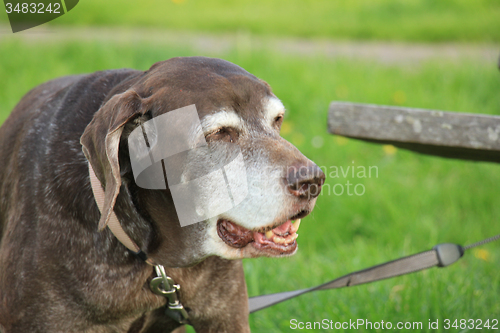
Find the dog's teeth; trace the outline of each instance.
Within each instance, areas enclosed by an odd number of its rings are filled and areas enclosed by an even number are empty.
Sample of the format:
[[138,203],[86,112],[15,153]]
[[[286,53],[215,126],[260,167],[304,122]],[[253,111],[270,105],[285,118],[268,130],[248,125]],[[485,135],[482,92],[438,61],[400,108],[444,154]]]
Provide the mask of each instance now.
[[280,244],[284,244],[286,243],[286,239],[282,237],[275,235],[274,239],[272,240],[276,243]]
[[295,233],[294,235],[293,233],[293,235],[286,238],[285,246],[286,245],[288,245],[296,240],[298,236],[299,235]]
[[265,235],[267,239],[271,239],[273,237],[274,233],[272,230],[270,230],[266,232]]
[[292,225],[292,231],[294,232],[298,231],[298,230],[300,226],[301,219],[297,219]]

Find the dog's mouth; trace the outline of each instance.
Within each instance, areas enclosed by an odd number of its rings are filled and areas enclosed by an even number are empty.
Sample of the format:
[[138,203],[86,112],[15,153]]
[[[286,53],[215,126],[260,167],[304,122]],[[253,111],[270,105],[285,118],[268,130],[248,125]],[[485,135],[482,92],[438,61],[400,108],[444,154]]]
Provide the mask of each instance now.
[[298,218],[295,220],[290,219],[274,228],[270,227],[258,230],[250,230],[236,224],[226,219],[219,219],[217,225],[217,231],[220,238],[228,245],[235,248],[242,248],[250,244],[256,249],[274,254],[280,255],[293,254],[298,246],[296,240],[298,236],[297,231],[299,228],[301,220]]

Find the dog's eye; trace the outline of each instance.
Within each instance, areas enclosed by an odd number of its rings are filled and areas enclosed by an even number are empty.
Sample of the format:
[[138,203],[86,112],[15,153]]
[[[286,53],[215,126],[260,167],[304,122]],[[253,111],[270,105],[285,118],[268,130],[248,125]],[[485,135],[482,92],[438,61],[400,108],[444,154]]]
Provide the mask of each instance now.
[[230,142],[232,143],[236,141],[238,134],[234,129],[230,128],[221,128],[207,135],[206,138],[207,142],[219,141]]
[[274,125],[278,128],[280,128],[283,121],[283,117],[284,116],[280,115],[276,117],[274,121]]

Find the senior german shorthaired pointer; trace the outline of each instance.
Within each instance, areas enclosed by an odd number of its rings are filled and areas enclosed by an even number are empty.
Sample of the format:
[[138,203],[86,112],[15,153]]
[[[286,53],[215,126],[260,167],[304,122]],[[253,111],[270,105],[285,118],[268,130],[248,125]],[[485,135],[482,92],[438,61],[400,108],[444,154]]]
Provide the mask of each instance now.
[[[301,219],[312,211],[325,177],[319,168],[279,135],[285,109],[281,102],[272,92],[268,84],[235,65],[223,60],[200,57],[172,59],[154,64],[148,71],[123,69],[59,78],[36,87],[22,99],[0,129],[0,332],[5,333],[66,332],[169,332],[181,326],[166,310],[167,298],[152,292],[149,282],[159,274],[145,260],[165,267],[166,273],[181,288],[175,291],[188,316],[187,322],[198,332],[249,332],[247,293],[241,259],[261,256],[280,257],[294,254],[297,250],[296,233]],[[203,129],[198,133],[216,154],[228,142],[236,143],[241,150],[246,168],[248,193],[242,202],[228,211],[200,222],[181,227],[170,189],[147,189],[137,185],[133,173],[127,138],[135,128],[160,115],[190,105],[195,105]],[[114,213],[122,232],[142,250],[133,254],[107,227]],[[93,172],[104,193],[100,208],[96,203],[91,182]],[[187,174],[200,166],[191,161],[183,170]]]

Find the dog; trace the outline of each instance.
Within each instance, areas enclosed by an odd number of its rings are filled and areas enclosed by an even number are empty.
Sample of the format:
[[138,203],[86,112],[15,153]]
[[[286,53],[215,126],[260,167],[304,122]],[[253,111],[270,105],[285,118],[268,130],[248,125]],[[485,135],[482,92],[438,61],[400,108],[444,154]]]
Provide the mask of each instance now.
[[[325,178],[322,170],[279,135],[285,109],[267,83],[228,61],[202,57],[185,57],[156,63],[147,71],[127,69],[104,71],[55,79],[33,89],[24,96],[0,129],[0,330],[4,333],[67,332],[169,332],[183,325],[166,314],[166,298],[151,291],[150,283],[156,274],[145,258],[165,267],[166,274],[180,287],[176,293],[188,316],[187,322],[198,332],[249,332],[248,313],[248,298],[241,259],[263,256],[276,257],[289,256],[297,251],[296,233],[301,219],[312,211]],[[201,128],[191,134],[204,141],[215,156],[221,156],[229,143],[236,144],[243,156],[248,186],[245,198],[231,209],[197,223],[181,227],[170,188],[150,189],[137,186],[132,169],[128,138],[135,129],[160,116],[190,105],[196,106]],[[126,248],[106,226],[115,213],[123,232],[141,249],[142,256]],[[102,212],[98,208],[91,184],[92,171],[104,192]],[[200,165],[188,159],[181,176],[197,171]]]

